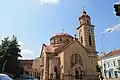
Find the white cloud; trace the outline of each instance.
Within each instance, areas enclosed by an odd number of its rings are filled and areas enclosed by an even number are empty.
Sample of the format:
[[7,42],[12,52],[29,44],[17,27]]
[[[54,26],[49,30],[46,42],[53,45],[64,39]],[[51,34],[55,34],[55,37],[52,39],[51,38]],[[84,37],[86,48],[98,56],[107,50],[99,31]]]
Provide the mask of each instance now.
[[113,3],[116,4],[120,4],[120,2],[115,2],[117,3]]
[[60,0],[40,0],[40,3],[43,4],[60,4]]
[[101,32],[101,34],[104,34],[108,32],[111,33],[115,31],[116,31],[120,30],[120,24],[118,24],[114,26],[109,28],[104,29],[104,32]]
[[22,55],[22,58],[18,58],[21,59],[34,59],[36,57],[34,52],[28,49],[22,49],[20,54]]
[[105,29],[105,32],[113,32],[119,30],[120,30],[120,24],[118,24],[110,28]]
[[20,46],[25,44],[21,41],[18,41],[18,43]]
[[[18,43],[20,46],[21,52],[20,53],[22,57],[23,58],[18,58],[21,59],[33,59],[37,57],[34,52],[28,49],[24,49],[23,46],[24,48],[24,44],[25,46],[24,42],[23,42],[19,40],[18,39]],[[0,39],[1,40],[3,40],[5,37],[8,37],[6,36],[2,36]],[[1,41],[0,42],[1,45]],[[21,47],[22,45],[23,47]]]

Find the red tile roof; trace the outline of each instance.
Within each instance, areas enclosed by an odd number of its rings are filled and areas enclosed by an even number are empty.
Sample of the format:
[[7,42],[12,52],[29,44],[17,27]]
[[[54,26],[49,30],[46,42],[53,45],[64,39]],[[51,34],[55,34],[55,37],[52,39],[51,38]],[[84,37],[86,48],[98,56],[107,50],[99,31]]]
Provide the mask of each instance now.
[[74,37],[67,33],[57,33],[56,35],[50,38],[50,40],[55,37],[66,36],[64,37],[69,37],[73,38]]
[[73,37],[67,33],[58,33],[54,36],[68,36]]
[[118,50],[112,51],[107,54],[106,54],[101,58],[111,56],[115,55],[120,54],[120,49]]
[[52,47],[50,45],[46,45],[44,48],[45,52],[53,52]]

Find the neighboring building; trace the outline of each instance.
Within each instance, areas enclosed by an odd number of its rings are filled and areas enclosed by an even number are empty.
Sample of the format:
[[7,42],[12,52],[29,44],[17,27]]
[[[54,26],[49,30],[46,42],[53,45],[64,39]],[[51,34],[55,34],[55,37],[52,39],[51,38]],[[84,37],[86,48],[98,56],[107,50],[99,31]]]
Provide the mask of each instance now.
[[36,61],[38,58],[34,60],[19,60],[21,65],[23,66],[24,70],[24,74],[31,76],[33,76],[37,78],[40,78],[40,72],[37,68],[36,66],[40,65],[40,63],[37,63],[37,65],[35,65]]
[[20,63],[24,69],[24,73],[27,74],[29,74],[29,71],[33,69],[32,68],[33,60],[20,60],[19,59]]
[[94,31],[94,25],[91,24],[91,19],[89,15],[87,15],[86,11],[83,11],[82,17],[81,15],[79,18],[79,24],[80,24],[77,30],[79,37],[77,40],[76,37],[72,37],[72,36],[68,34],[63,32],[64,33],[59,33],[54,36],[50,38],[50,44],[48,45],[43,44],[42,47],[40,58],[40,64],[41,78],[40,80],[58,79],[65,80],[74,80],[72,79],[80,80],[78,79],[87,80],[99,80],[98,77],[98,75],[96,71],[97,59],[97,54],[95,42]]
[[39,57],[33,60],[32,70],[33,69],[39,71],[40,69],[40,57]]
[[120,68],[120,50],[116,50],[111,52],[107,54],[105,54],[105,55],[101,57],[102,71],[102,72],[104,76],[104,77],[109,78],[118,78],[120,75],[120,70],[117,68]]

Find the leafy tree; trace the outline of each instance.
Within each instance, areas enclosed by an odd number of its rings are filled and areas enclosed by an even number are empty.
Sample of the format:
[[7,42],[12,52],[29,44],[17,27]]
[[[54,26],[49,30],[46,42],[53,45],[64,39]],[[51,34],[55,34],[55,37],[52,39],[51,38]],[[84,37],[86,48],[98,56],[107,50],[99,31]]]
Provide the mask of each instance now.
[[96,67],[97,72],[101,72],[101,68],[98,64]]
[[13,35],[13,36],[10,40],[9,37],[4,38],[4,40],[1,40],[2,42],[0,46],[0,54],[1,58],[0,61],[1,67],[1,71],[3,71],[7,73],[17,75],[22,73],[23,72],[23,68],[21,66],[19,60],[18,62],[18,57],[23,57],[19,54],[21,50],[20,49],[20,44],[19,46],[17,38]]

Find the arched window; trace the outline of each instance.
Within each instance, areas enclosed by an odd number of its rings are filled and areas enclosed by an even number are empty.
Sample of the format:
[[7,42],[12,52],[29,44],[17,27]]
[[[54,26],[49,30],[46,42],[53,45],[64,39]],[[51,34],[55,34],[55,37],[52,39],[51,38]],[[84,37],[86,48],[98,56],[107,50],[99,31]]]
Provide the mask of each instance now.
[[56,41],[54,38],[53,42],[55,43]]
[[66,40],[69,42],[69,39]]
[[61,37],[60,40],[61,41],[62,41]]
[[78,55],[78,60],[79,64],[83,65],[82,64],[82,60],[80,55]]
[[81,43],[83,43],[83,39],[81,35]]
[[71,68],[75,63],[75,59],[74,55],[71,55],[71,62],[70,60],[71,64]]
[[89,34],[89,45],[92,46],[91,37]]
[[87,24],[89,24],[89,20],[87,20]]
[[71,66],[72,68],[75,64],[79,64],[82,65],[82,60],[80,54],[74,54],[72,55],[71,56]]

